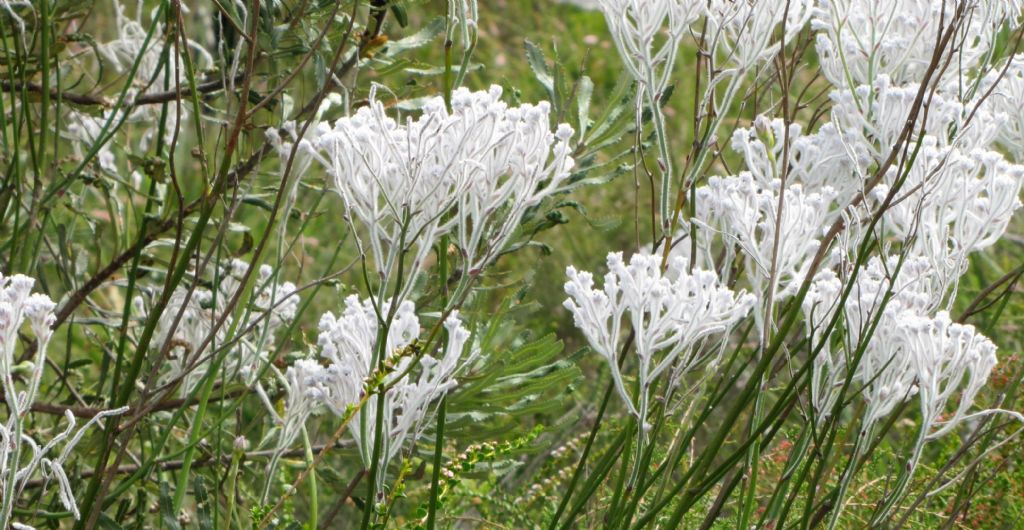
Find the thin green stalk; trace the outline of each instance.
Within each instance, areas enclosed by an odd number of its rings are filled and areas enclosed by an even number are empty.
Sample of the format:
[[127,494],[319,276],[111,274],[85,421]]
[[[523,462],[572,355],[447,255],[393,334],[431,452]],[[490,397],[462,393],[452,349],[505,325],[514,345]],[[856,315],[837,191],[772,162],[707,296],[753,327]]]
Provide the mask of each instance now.
[[549,524],[548,530],[554,530],[571,497],[582,473],[593,444],[598,433],[611,396],[614,391],[614,383],[610,382],[599,407],[595,421],[581,455],[569,483]]
[[[440,488],[440,475],[446,417],[447,394],[441,398],[438,408],[438,414],[435,444],[428,511],[426,526],[427,530],[434,530],[436,522],[436,513]],[[445,234],[438,245],[439,283],[440,294],[442,301],[442,306],[447,308],[448,298],[447,286],[448,274],[448,256],[447,251],[449,243],[449,237]]]
[[[361,526],[361,530],[367,530],[370,524],[371,514],[376,511],[376,503],[378,472],[385,473],[387,469],[379,469],[382,454],[384,438],[384,417],[385,401],[387,389],[374,389],[375,395],[368,399],[376,399],[376,413],[369,474],[367,482],[367,494],[364,503],[364,510]],[[387,336],[395,314],[398,308],[399,303],[390,303],[386,317],[380,314],[378,306],[384,302],[380,298],[374,308],[377,312],[378,326],[376,341],[376,346],[372,363],[378,371],[383,371],[385,360],[388,354],[387,349]],[[397,269],[394,290],[394,298],[402,292],[404,276],[405,256],[405,246],[407,234],[408,220],[406,215],[400,233],[398,248]],[[365,414],[360,413],[361,420],[365,421]],[[387,286],[386,280],[382,288],[382,293]]]
[[376,490],[376,485],[378,474],[387,471],[380,469],[380,465],[383,433],[384,413],[385,406],[383,394],[377,393],[372,399],[377,399],[373,443],[368,481],[366,498],[364,500],[364,510],[360,527],[363,530],[368,529],[370,525],[371,515],[377,511]]
[[443,396],[438,407],[437,431],[433,458],[430,494],[426,526],[427,530],[434,530],[436,522],[436,513],[439,502],[438,500],[439,492],[439,481],[444,440],[444,433],[446,418],[446,408],[447,396]]
[[233,450],[231,462],[229,467],[225,489],[225,494],[227,498],[227,502],[226,517],[223,528],[230,529],[231,527],[236,505],[236,488],[238,472],[241,459],[244,455],[244,449],[236,445]]
[[[183,504],[195,451],[201,426],[208,406],[209,399],[217,376],[227,352],[212,363],[206,375],[206,381],[201,390],[199,404],[193,422],[193,427],[190,434],[190,444],[183,458],[183,464],[175,492],[173,508],[176,513],[180,510]],[[191,95],[193,110],[196,116],[200,116],[201,110],[198,93],[194,67],[189,53],[178,53],[176,38],[175,55],[182,57],[186,79]],[[250,274],[243,289],[242,303],[238,305],[248,311],[248,302],[254,277]],[[199,119],[195,119],[197,142],[202,145],[203,137]],[[234,318],[226,335],[230,339],[234,334],[240,319]],[[225,159],[222,163],[222,170],[229,165],[229,159]],[[244,115],[244,102],[239,112]],[[182,259],[181,264],[187,263],[189,259]],[[191,253],[182,253],[186,258]],[[201,164],[205,169],[205,162]]]
[[[637,452],[639,455],[640,449],[640,436],[627,438],[626,446],[620,459],[619,472],[618,477],[615,481],[612,499],[608,509],[605,514],[606,522],[605,528],[614,528],[613,524],[619,511],[619,505],[625,495],[624,490],[629,489],[626,482],[627,471],[630,467],[631,458],[634,442],[637,444]],[[635,418],[630,424],[632,429],[641,430]],[[635,473],[635,470],[629,472],[631,480]],[[638,464],[639,458],[634,463],[634,468]]]
[[317,478],[314,463],[314,455],[306,427],[302,426],[302,434],[305,451],[306,460],[310,470],[309,475],[309,493],[310,497],[309,504],[309,519],[308,526],[312,529],[317,529],[319,525],[318,522],[318,501]]
[[787,462],[781,473],[778,481],[767,504],[765,510],[755,527],[762,528],[767,524],[772,524],[776,520],[776,516],[782,507],[782,503],[786,496],[793,476],[807,454],[811,439],[811,428],[808,424],[804,424],[796,443],[787,456]]
[[590,499],[603,482],[613,468],[614,464],[619,458],[623,450],[622,446],[632,434],[630,429],[624,429],[612,443],[603,456],[598,461],[591,475],[583,486],[581,498],[577,501],[568,513],[566,520],[560,528],[566,530],[572,529],[576,517],[584,508]]
[[626,508],[621,514],[615,513],[612,518],[613,523],[608,528],[617,528],[621,520],[623,528],[628,528],[644,494],[651,484],[658,478],[653,474],[648,481],[650,465],[656,446],[655,442],[667,420],[667,415],[664,410],[657,410],[658,418],[650,434],[650,442],[642,454],[638,451],[638,458],[636,467],[639,471],[635,477],[635,481],[627,490],[627,495],[631,494]]

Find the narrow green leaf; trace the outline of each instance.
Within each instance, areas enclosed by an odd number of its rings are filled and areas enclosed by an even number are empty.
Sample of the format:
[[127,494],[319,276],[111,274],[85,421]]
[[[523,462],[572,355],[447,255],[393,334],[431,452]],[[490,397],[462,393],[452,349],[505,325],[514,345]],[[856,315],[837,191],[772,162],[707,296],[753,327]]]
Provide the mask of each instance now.
[[525,51],[527,60],[537,79],[545,88],[551,97],[554,97],[554,80],[546,62],[544,55],[540,48],[532,42],[528,40],[524,40]]
[[589,112],[594,88],[594,84],[590,77],[584,75],[579,79],[577,89],[577,106],[578,114],[577,118],[578,122],[578,138],[584,138],[586,134],[589,124]]
[[201,475],[197,475],[194,482],[194,492],[199,526],[200,530],[213,530],[214,527],[211,514],[209,493],[205,483],[205,478]]
[[160,506],[161,520],[164,528],[171,530],[180,530],[180,525],[173,509],[173,501],[170,492],[170,487],[167,481],[160,481]]
[[390,43],[387,46],[388,55],[393,56],[403,52],[421,47],[429,43],[444,31],[445,22],[443,17],[436,17],[421,30],[409,36]]

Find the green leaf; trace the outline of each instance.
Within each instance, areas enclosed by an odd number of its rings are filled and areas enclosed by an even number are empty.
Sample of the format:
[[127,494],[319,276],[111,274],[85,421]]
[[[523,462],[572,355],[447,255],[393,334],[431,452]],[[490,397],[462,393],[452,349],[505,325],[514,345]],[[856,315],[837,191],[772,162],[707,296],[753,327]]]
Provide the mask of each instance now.
[[587,75],[579,79],[577,88],[578,132],[578,138],[584,138],[586,134],[589,123],[589,112],[594,86],[593,82]]
[[387,44],[387,51],[388,55],[393,56],[403,52],[421,47],[427,44],[433,40],[444,31],[445,22],[443,17],[437,17],[427,24],[424,28],[409,36]]
[[180,530],[180,525],[173,509],[173,501],[170,492],[170,487],[167,481],[160,481],[160,510],[163,527],[172,530]]
[[203,475],[197,475],[194,482],[194,490],[198,520],[200,530],[213,530],[214,527],[211,515],[209,493],[206,487]]
[[534,43],[529,40],[524,40],[525,51],[527,60],[537,79],[545,88],[552,98],[554,95],[554,80],[546,62],[543,52]]
[[456,388],[448,399],[448,427],[453,435],[468,440],[488,439],[507,433],[510,428],[533,415],[547,413],[556,414],[565,402],[567,388],[572,388],[581,373],[574,363],[565,359],[562,353],[563,345],[553,333],[531,341],[523,333],[508,337],[508,332],[516,328],[510,322],[512,310],[537,311],[536,305],[513,306],[508,300],[488,322],[487,328],[481,331],[481,350],[493,353],[481,361],[481,365]]
[[397,3],[393,3],[390,7],[391,11],[399,25],[404,28],[407,27],[409,22],[407,13],[405,7]]
[[121,526],[107,515],[104,513],[100,513],[98,521],[98,526],[105,530],[122,530],[123,527]]

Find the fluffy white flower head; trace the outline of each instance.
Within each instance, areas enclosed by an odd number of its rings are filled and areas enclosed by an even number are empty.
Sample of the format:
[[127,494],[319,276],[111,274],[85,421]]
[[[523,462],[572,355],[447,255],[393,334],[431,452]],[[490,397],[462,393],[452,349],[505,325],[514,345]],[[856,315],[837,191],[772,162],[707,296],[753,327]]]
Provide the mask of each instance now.
[[[45,443],[37,442],[36,434],[30,435],[24,424],[39,391],[47,349],[53,334],[54,312],[55,305],[47,295],[31,292],[35,282],[33,278],[18,274],[8,277],[0,273],[0,374],[8,416],[0,425],[0,469],[4,470],[5,484],[11,484],[14,490],[4,493],[2,520],[10,521],[13,501],[37,472],[46,480],[56,483],[61,504],[78,520],[80,514],[68,479],[63,466],[88,428],[107,417],[124,413],[128,407],[100,412],[76,432],[75,416],[69,411],[65,411],[66,428],[53,434]],[[31,361],[30,368],[24,384],[17,384],[13,373],[20,333],[27,323],[38,343]],[[63,443],[63,449],[57,449]]]
[[[350,430],[366,466],[371,465],[374,440],[373,424],[379,407],[384,407],[384,427],[382,443],[382,469],[396,456],[410,440],[415,440],[431,422],[431,406],[457,385],[457,379],[475,360],[479,353],[478,349],[466,347],[471,334],[462,324],[457,311],[453,311],[443,324],[447,334],[447,341],[439,358],[424,353],[417,359],[415,354],[405,350],[420,338],[420,322],[412,302],[404,301],[395,309],[386,338],[385,361],[395,363],[382,382],[388,390],[369,399],[359,411],[354,424],[361,426]],[[321,319],[318,343],[323,357],[330,364],[317,373],[315,391],[320,401],[336,414],[343,415],[349,406],[360,400],[368,378],[376,371],[377,336],[380,320],[371,300],[360,301],[355,295],[346,298],[344,312],[338,317],[326,312]],[[385,318],[392,309],[389,301],[380,306],[380,315]],[[308,394],[307,386],[300,386],[298,392]],[[377,478],[383,486],[384,472]]]
[[[692,370],[703,360],[697,347],[706,338],[724,333],[745,316],[754,303],[754,296],[744,293],[738,294],[719,284],[717,274],[700,269],[689,272],[683,259],[676,257],[670,260],[668,271],[663,274],[660,267],[660,256],[634,254],[626,265],[620,252],[608,254],[603,289],[595,289],[592,273],[568,267],[565,288],[568,297],[563,305],[573,314],[575,326],[581,330],[592,348],[607,361],[620,396],[631,412],[641,421],[646,421],[650,387],[654,380],[679,361],[676,373]],[[634,333],[634,347],[639,363],[637,376],[640,384],[639,397],[631,395],[618,368],[619,354],[630,328]]]
[[547,102],[510,107],[501,101],[502,88],[493,85],[488,91],[471,92],[461,87],[452,94],[452,112],[448,112],[441,97],[428,100],[421,116],[398,121],[388,116],[384,103],[372,94],[368,105],[318,132],[311,146],[335,180],[336,189],[344,201],[348,219],[367,235],[367,249],[379,274],[387,278],[396,267],[401,253],[411,249],[412,260],[407,269],[417,272],[438,238],[451,232],[460,249],[467,274],[477,271],[494,258],[511,238],[526,210],[558,190],[573,166],[569,143],[574,131],[563,123],[552,133],[549,122],[550,106]]

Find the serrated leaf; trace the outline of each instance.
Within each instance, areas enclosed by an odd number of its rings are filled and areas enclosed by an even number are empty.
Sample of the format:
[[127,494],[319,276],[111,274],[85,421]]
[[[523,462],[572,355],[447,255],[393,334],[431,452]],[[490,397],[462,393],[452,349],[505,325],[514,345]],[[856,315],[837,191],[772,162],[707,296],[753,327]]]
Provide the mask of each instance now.
[[213,530],[214,527],[211,515],[209,492],[205,485],[205,478],[201,475],[197,475],[194,482],[194,489],[198,522],[200,530]]
[[[603,112],[594,123],[593,129],[590,133],[591,137],[587,139],[587,145],[593,149],[591,146],[602,141],[602,136],[615,134],[617,130],[621,128],[620,119],[624,116],[628,116],[627,109],[631,111],[635,108],[630,88],[633,86],[633,82],[629,76],[621,76],[613,92],[612,96],[607,100],[614,103],[606,106]],[[625,120],[629,122],[633,120]]]
[[407,27],[409,22],[407,13],[405,7],[397,3],[392,3],[390,7],[392,13],[397,21],[402,28]]
[[546,62],[544,55],[540,48],[529,40],[524,40],[524,46],[527,60],[537,79],[548,92],[550,97],[554,97],[554,80]]
[[387,44],[387,51],[388,55],[393,56],[406,51],[424,46],[434,39],[444,31],[445,21],[443,17],[436,17],[419,31],[409,36]]
[[180,530],[180,525],[174,512],[173,503],[170,493],[170,487],[167,481],[160,481],[160,509],[161,519],[163,527],[172,530]]

